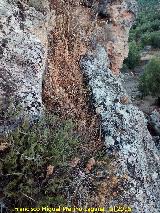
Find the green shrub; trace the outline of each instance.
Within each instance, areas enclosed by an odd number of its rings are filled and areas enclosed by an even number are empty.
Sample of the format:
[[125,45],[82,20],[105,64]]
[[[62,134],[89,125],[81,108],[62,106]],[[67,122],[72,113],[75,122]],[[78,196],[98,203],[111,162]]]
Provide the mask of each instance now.
[[143,35],[142,34],[141,41],[143,47],[149,45],[151,45],[151,33],[148,32],[146,33]]
[[123,73],[127,73],[128,72],[128,68],[126,64],[123,64],[122,68],[121,69],[122,74]]
[[150,45],[155,48],[160,48],[160,32],[158,31],[156,32],[152,32],[148,33],[150,32],[144,34],[141,39],[142,44],[143,46]]
[[151,45],[155,48],[160,48],[160,32],[159,31],[157,32],[152,32],[151,35]]
[[145,96],[147,95],[160,96],[160,59],[158,58],[153,58],[146,66],[144,73],[141,77],[140,80],[139,84],[139,88],[143,95]]
[[[54,116],[48,114],[40,121],[32,124],[26,119],[22,126],[18,128],[11,134],[6,139],[9,146],[6,150],[1,153],[0,169],[1,177],[2,175],[1,185],[3,189],[4,201],[5,205],[10,209],[18,207],[27,207],[54,206],[62,204],[65,204],[64,189],[65,184],[69,183],[69,167],[67,163],[77,151],[78,141],[74,133],[74,127],[72,121],[60,121],[60,119]],[[50,166],[53,170],[53,174],[46,171]]]
[[[153,42],[154,47],[158,47],[157,36],[154,39],[155,35],[149,33],[157,33],[160,29],[160,14],[157,5],[157,1],[159,0],[153,0],[152,2],[149,0],[148,1],[144,0],[145,1],[141,0],[138,1],[139,7],[139,13],[136,22],[130,31],[129,41],[136,41],[139,45],[141,42],[141,40],[143,40],[142,43],[146,43],[141,45],[143,46],[148,45],[152,45],[152,43],[150,40],[156,41],[154,42]],[[153,37],[151,40],[150,36],[154,36]],[[155,42],[156,44],[155,46],[154,44]],[[149,38],[149,42],[148,40]]]
[[130,30],[129,38],[129,42],[131,42],[135,40],[136,40],[136,34],[134,30]]
[[140,58],[140,49],[137,45],[135,41],[133,41],[129,43],[129,52],[127,60],[126,58],[124,62],[126,64],[129,69],[134,69],[138,64],[139,66]]

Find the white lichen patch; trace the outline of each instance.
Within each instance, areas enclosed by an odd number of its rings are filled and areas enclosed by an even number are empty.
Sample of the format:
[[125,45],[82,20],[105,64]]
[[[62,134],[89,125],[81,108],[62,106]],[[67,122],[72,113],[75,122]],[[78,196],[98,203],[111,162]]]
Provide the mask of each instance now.
[[[120,76],[113,76],[112,72],[107,68],[108,64],[108,57],[104,47],[98,46],[95,54],[89,53],[89,57],[85,56],[81,62],[83,70],[88,76],[89,80],[89,84],[92,89],[93,96],[95,101],[95,105],[99,110],[96,111],[101,115],[102,127],[105,138],[105,142],[107,149],[107,155],[110,156],[114,155],[119,157],[113,163],[113,167],[117,176],[123,178],[127,173],[128,177],[128,182],[123,184],[124,189],[123,195],[112,199],[111,198],[110,205],[117,203],[129,203],[133,209],[133,213],[139,213],[143,212],[148,213],[158,213],[159,211],[157,207],[158,205],[159,190],[158,185],[158,166],[159,162],[158,157],[158,151],[147,129],[146,120],[142,112],[137,107],[133,106],[130,100],[125,104],[121,103],[121,97],[127,97],[126,91],[122,88]],[[151,118],[155,118],[153,114]]]

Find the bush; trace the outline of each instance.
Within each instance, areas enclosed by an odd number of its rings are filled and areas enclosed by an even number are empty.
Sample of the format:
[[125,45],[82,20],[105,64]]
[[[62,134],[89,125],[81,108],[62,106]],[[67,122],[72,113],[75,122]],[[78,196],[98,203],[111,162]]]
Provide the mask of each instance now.
[[126,64],[123,64],[122,68],[121,69],[122,74],[123,73],[127,73],[128,72],[128,68]]
[[139,44],[141,44],[141,41],[143,47],[146,45],[150,45],[154,47],[160,47],[159,36],[160,36],[159,32],[160,28],[160,14],[157,5],[157,1],[159,0],[153,0],[152,2],[144,0],[144,1],[139,0],[138,2],[139,4],[139,13],[136,22],[133,26],[130,32],[129,41],[135,41]]
[[149,32],[144,34],[141,39],[142,44],[143,46],[150,45],[155,48],[160,48],[160,33],[158,30],[157,32],[153,32],[149,33]]
[[147,95],[160,96],[160,59],[158,58],[153,58],[146,66],[144,73],[141,77],[140,80],[139,84],[139,88],[143,95],[145,96]]
[[56,116],[48,115],[40,121],[32,124],[26,119],[22,126],[18,128],[6,138],[8,148],[1,152],[0,171],[2,177],[1,186],[3,190],[4,202],[8,209],[12,209],[18,207],[28,207],[53,206],[65,204],[64,189],[65,184],[69,184],[69,167],[67,161],[76,153],[78,142],[73,130],[73,123],[70,121],[61,121]]
[[160,48],[160,32],[155,32],[151,33],[151,45],[155,48]]
[[151,45],[151,33],[148,32],[144,34],[141,38],[141,42],[143,47],[148,46],[146,45]]
[[131,42],[135,40],[136,40],[136,34],[134,30],[132,30],[134,29],[130,30],[129,38],[129,42]]
[[140,49],[137,45],[135,41],[133,41],[129,43],[129,52],[127,60],[126,58],[124,62],[126,64],[129,69],[134,69],[138,64],[139,66],[140,58]]

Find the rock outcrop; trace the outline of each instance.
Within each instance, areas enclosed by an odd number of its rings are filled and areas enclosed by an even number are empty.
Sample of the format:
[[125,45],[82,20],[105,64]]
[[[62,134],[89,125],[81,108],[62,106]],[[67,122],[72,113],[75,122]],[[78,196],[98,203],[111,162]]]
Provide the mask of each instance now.
[[149,118],[149,122],[152,127],[153,125],[153,128],[157,136],[160,136],[160,112],[159,111],[155,109],[151,114]]
[[[158,212],[159,192],[159,186],[158,182],[159,178],[159,153],[147,129],[147,122],[142,112],[137,107],[133,106],[127,97],[126,91],[123,89],[119,77],[114,76],[110,69],[108,69],[107,63],[108,63],[106,50],[101,46],[97,46],[95,53],[90,53],[81,60],[82,69],[87,73],[89,80],[89,84],[92,89],[97,111],[101,116],[102,127],[105,138],[105,142],[107,149],[106,153],[109,158],[114,156],[115,159],[111,162],[110,167],[113,169],[110,175],[117,176],[117,183],[113,187],[111,196],[108,198],[109,200],[107,207],[126,203],[133,208],[133,212],[137,213],[144,212]],[[103,206],[108,202],[104,198]]]
[[[11,105],[13,99],[16,105],[22,105],[25,112],[26,111],[31,117],[35,116],[39,116],[42,112],[43,107],[42,104],[42,80],[44,72],[46,68],[47,61],[48,43],[48,33],[50,29],[49,22],[55,16],[52,14],[47,12],[47,3],[45,8],[44,6],[44,13],[37,10],[33,7],[30,7],[22,1],[14,1],[0,0],[0,14],[1,18],[0,23],[0,61],[1,59],[0,68],[0,99],[1,111],[2,113],[0,119],[1,132],[3,131],[4,121],[8,116],[4,115]],[[11,122],[8,118],[8,122],[5,121],[6,126],[14,127],[14,122]]]
[[[125,204],[131,207],[133,213],[158,213],[159,206],[158,201],[160,194],[158,182],[159,157],[157,149],[147,128],[147,123],[143,114],[137,107],[133,106],[126,92],[121,85],[121,80],[119,74],[119,70],[125,57],[127,57],[128,51],[128,36],[129,32],[137,13],[137,6],[135,0],[93,0],[73,1],[69,0],[65,1],[50,1],[50,7],[52,12],[49,11],[47,3],[39,6],[35,5],[35,1],[29,0],[29,7],[26,2],[19,1],[11,2],[6,0],[0,1],[1,25],[1,45],[0,49],[1,65],[1,85],[0,92],[3,105],[10,96],[19,101],[32,118],[34,114],[39,116],[43,110],[42,97],[45,106],[64,117],[71,117],[75,119],[78,129],[86,139],[89,146],[96,150],[97,144],[104,143],[106,148],[106,157],[111,160],[108,167],[107,176],[98,187],[98,191],[88,194],[82,203],[85,205],[95,205],[104,206],[107,212],[110,206]],[[85,176],[89,177],[84,173],[78,181],[85,180]],[[42,80],[45,71],[44,84],[42,89]],[[75,187],[77,188],[75,180]]]

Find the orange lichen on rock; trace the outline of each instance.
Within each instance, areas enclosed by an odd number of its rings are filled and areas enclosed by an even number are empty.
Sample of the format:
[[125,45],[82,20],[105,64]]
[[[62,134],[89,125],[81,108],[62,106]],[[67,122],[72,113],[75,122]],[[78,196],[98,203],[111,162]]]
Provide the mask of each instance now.
[[101,17],[98,13],[98,4],[101,2],[96,0],[92,7],[88,7],[81,3],[83,1],[73,1],[69,0],[65,1],[57,1],[51,0],[51,8],[55,13],[55,17],[53,21],[54,28],[50,35],[49,39],[48,68],[45,78],[43,90],[43,101],[49,109],[65,118],[71,118],[75,120],[76,126],[81,135],[87,143],[85,143],[86,148],[94,150],[100,145],[102,136],[100,128],[100,122],[101,118],[98,111],[96,111],[92,98],[93,98],[92,90],[88,85],[88,78],[82,71],[80,65],[80,60],[84,55],[95,51],[96,44],[103,46],[106,50],[109,59],[107,68],[110,68],[115,75],[119,75],[119,71],[122,65],[124,58],[127,57],[128,51],[128,35],[134,14],[128,11],[121,0],[108,3],[106,7],[107,13],[106,17]]
[[76,4],[62,3],[55,3],[53,0],[52,6],[57,12],[55,27],[54,31],[51,33],[50,40],[48,67],[48,74],[47,72],[43,93],[44,101],[49,108],[60,115],[64,118],[70,117],[75,119],[77,123],[77,127],[79,132],[81,132],[84,137],[88,137],[89,141],[95,141],[99,137],[98,133],[99,125],[99,121],[98,117],[90,105],[91,104],[90,99],[91,95],[89,89],[85,83],[85,77],[81,71],[79,65],[79,61],[82,55],[86,53],[90,36],[92,30],[92,26],[90,20],[90,15],[88,12],[88,8],[84,8]]

